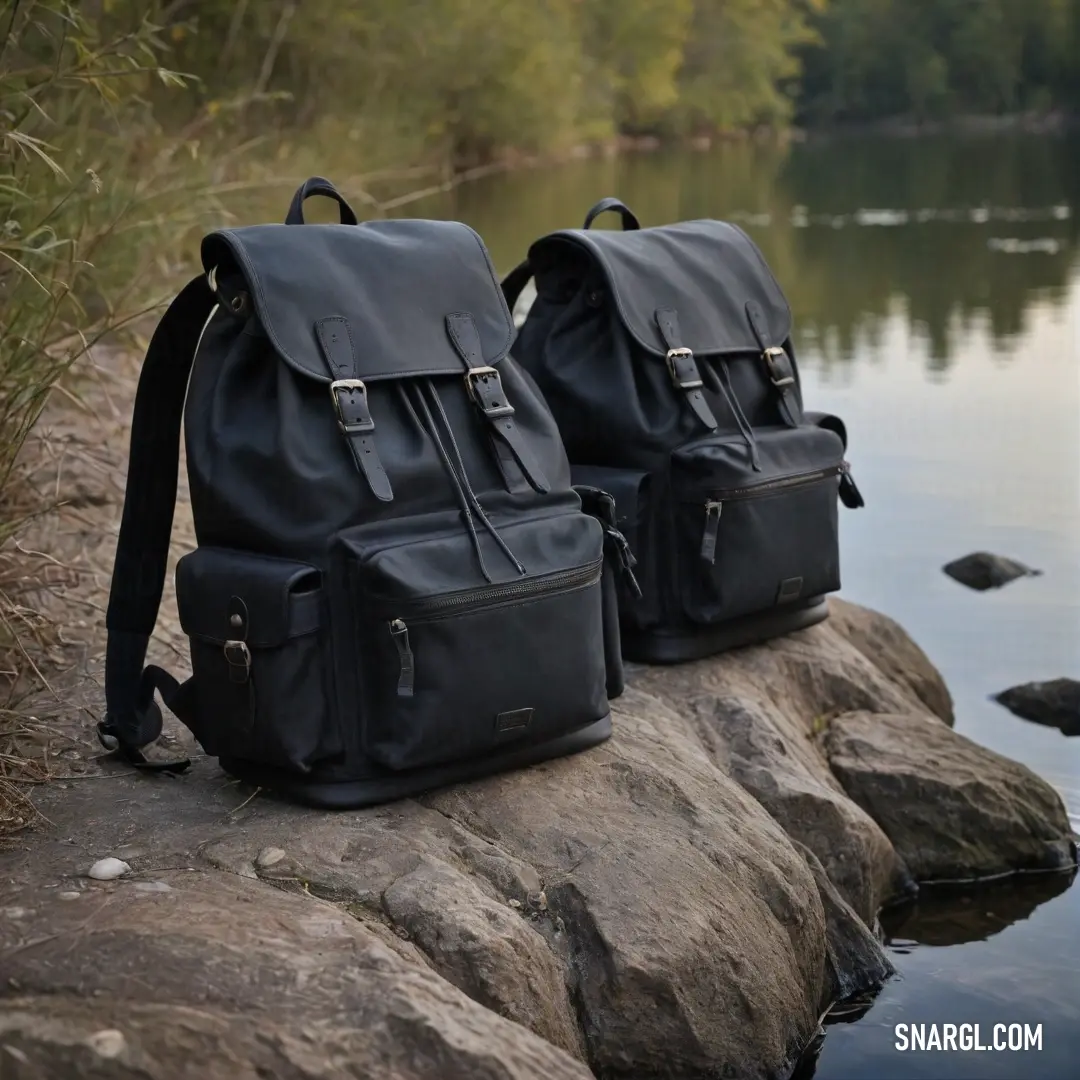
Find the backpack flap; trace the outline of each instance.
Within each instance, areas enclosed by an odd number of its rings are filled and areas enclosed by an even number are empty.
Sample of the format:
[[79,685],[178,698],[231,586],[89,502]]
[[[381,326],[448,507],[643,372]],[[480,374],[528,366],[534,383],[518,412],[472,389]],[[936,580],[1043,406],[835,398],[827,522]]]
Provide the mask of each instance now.
[[318,338],[318,324],[327,319],[345,319],[355,358],[355,378],[368,382],[412,376],[462,373],[462,360],[449,337],[444,322],[451,313],[468,312],[477,328],[484,366],[495,366],[507,355],[513,334],[513,325],[485,247],[471,228],[456,222],[404,220],[370,222],[360,226],[306,225],[302,228],[270,224],[215,232],[203,239],[202,262],[221,290],[228,287],[230,272],[241,274],[257,321],[283,360],[300,374],[329,384],[334,379]]
[[593,308],[603,305],[605,290],[624,330],[640,349],[666,363],[670,377],[707,430],[718,427],[701,389],[707,384],[728,397],[710,370],[703,375],[697,357],[722,358],[749,354],[762,358],[763,372],[778,392],[785,423],[798,423],[797,375],[784,348],[792,329],[792,314],[782,291],[753,241],[739,227],[719,221],[701,220],[629,231],[562,230],[536,242],[528,252],[539,294],[562,294],[586,277],[595,285],[587,300]]
[[497,368],[508,352],[515,329],[485,247],[471,228],[456,222],[404,220],[371,222],[360,226],[324,225],[263,225],[212,233],[202,243],[202,258],[212,286],[227,308],[244,321],[246,332],[264,333],[281,359],[298,374],[330,385],[333,409],[357,465],[379,500],[390,501],[394,496],[376,447],[377,433],[368,401],[368,385],[386,379],[455,375],[464,376],[470,396],[537,490],[547,491],[547,483],[515,426]]

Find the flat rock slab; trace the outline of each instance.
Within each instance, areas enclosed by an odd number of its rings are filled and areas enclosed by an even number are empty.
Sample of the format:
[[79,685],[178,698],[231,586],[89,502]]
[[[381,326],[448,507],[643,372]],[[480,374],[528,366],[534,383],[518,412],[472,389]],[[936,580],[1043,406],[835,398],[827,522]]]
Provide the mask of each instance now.
[[[203,756],[182,779],[97,771],[68,790],[45,788],[41,807],[53,824],[4,857],[0,891],[0,1055],[13,1080],[169,1078],[519,1078],[786,1077],[832,1001],[878,987],[892,970],[872,929],[880,905],[959,865],[976,875],[1067,857],[1069,830],[1059,798],[1036,777],[953,734],[949,694],[926,657],[892,621],[834,600],[832,620],[796,635],[696,664],[637,669],[615,709],[616,735],[583,755],[361,812],[321,813],[284,804],[228,780]],[[132,870],[114,882],[89,881],[85,869],[107,856],[123,857]],[[922,815],[915,830],[897,824],[901,811]]]
[[1015,560],[985,552],[977,552],[953,561],[944,566],[943,571],[950,577],[969,588],[979,591],[999,588],[1021,577],[1041,575],[1042,571],[1030,568]]
[[1067,678],[1024,684],[1010,688],[996,695],[995,700],[1019,717],[1044,726],[1055,727],[1068,736],[1080,736],[1080,682]]

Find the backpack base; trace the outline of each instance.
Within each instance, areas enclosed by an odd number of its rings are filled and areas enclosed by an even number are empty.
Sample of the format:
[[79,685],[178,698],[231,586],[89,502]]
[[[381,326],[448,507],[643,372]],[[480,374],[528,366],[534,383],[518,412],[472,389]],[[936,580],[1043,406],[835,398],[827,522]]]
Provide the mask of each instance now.
[[594,722],[558,738],[483,757],[422,769],[398,772],[370,763],[368,776],[339,781],[319,780],[241,760],[220,758],[219,763],[223,770],[238,780],[258,786],[297,802],[316,808],[334,810],[354,809],[417,795],[435,789],[538,763],[550,759],[578,753],[606,741],[612,734],[611,718],[609,713]]
[[737,618],[712,628],[702,628],[692,633],[677,633],[658,631],[636,633],[622,628],[622,654],[626,661],[661,665],[686,662],[705,658],[733,649],[763,642],[822,622],[828,615],[827,598],[820,596],[811,598],[805,603],[796,607],[787,606]]

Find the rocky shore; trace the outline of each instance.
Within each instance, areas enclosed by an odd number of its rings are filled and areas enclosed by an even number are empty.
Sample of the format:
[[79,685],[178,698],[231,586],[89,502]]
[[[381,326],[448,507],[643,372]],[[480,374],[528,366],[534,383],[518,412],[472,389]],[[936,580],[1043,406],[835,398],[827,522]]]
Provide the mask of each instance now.
[[[953,732],[950,695],[930,662],[895,622],[834,599],[830,620],[799,634],[694,665],[635,669],[614,713],[616,736],[585,755],[363,812],[328,814],[290,807],[232,782],[203,757],[185,778],[137,777],[96,760],[89,722],[81,733],[86,778],[46,790],[38,802],[49,822],[0,857],[0,1074],[7,1080],[178,1080],[257,1080],[648,1078],[786,1078],[831,1003],[881,985],[892,969],[875,933],[878,910],[929,883],[1074,864],[1076,844],[1059,796],[1033,773]],[[112,855],[132,869],[107,883],[86,877],[93,862]]]

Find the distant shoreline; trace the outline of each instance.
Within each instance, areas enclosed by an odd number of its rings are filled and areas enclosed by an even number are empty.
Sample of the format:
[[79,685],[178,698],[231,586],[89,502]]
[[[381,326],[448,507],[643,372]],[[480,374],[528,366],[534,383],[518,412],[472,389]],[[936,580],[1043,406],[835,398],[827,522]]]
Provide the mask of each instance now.
[[675,148],[707,151],[718,145],[745,142],[783,143],[821,141],[828,139],[871,136],[895,138],[912,138],[940,135],[978,136],[1013,133],[1035,135],[1062,135],[1080,131],[1080,114],[1054,111],[1013,113],[1002,115],[965,114],[932,121],[919,121],[909,116],[890,117],[872,121],[772,128],[742,129],[684,136],[666,136],[653,133],[619,134],[609,139],[580,144],[548,154],[531,154],[509,151],[500,155],[498,160],[481,167],[494,169],[544,166],[591,158],[655,152]]
[[962,114],[937,120],[919,121],[912,117],[893,117],[860,123],[841,123],[799,128],[796,138],[813,139],[836,136],[881,135],[904,138],[946,134],[971,135],[1013,133],[1044,135],[1056,135],[1080,130],[1080,115],[1058,110],[1050,112],[1026,112],[998,115]]

